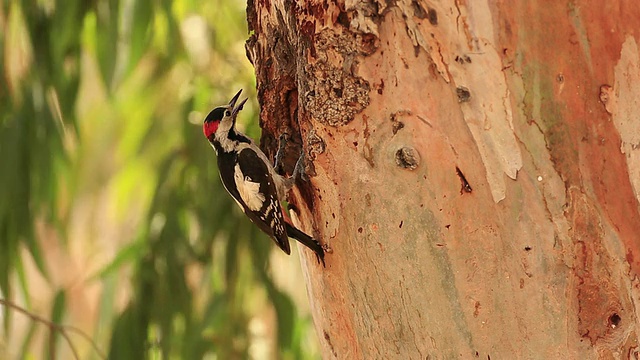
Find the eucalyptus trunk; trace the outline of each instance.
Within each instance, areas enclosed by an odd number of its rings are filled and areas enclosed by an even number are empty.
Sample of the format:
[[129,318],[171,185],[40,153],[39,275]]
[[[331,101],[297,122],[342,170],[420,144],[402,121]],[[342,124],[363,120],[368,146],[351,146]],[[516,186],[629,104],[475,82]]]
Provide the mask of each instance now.
[[248,18],[252,33],[246,48],[256,70],[263,131],[262,146],[271,156],[277,150],[280,133],[290,133],[285,168],[290,172],[302,148],[310,181],[299,183],[292,199],[299,226],[331,248],[323,269],[310,251],[301,251],[314,320],[325,359],[528,358],[612,358],[638,356],[638,271],[640,267],[640,101],[640,7],[633,1],[348,1],[264,1],[249,1]]

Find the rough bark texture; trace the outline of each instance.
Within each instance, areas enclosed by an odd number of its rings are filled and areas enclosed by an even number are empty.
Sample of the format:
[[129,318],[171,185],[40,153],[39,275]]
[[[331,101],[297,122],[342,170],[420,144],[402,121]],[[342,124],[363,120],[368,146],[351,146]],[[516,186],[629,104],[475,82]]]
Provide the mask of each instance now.
[[248,16],[252,35],[247,44],[248,55],[256,67],[264,147],[271,154],[277,147],[277,135],[287,130],[292,136],[287,164],[290,171],[301,145],[306,152],[311,181],[300,185],[292,202],[298,207],[300,226],[333,248],[324,270],[307,251],[303,254],[314,318],[325,358],[354,359],[496,358],[624,358],[638,356],[638,315],[640,255],[640,51],[640,7],[633,1],[352,1],[263,1],[249,1]]

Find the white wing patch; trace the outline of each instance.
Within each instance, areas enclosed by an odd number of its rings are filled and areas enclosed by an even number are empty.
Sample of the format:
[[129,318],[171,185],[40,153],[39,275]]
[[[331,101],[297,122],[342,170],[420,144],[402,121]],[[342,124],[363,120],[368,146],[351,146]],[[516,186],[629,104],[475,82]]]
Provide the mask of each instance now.
[[250,181],[251,179],[249,177],[245,177],[240,168],[239,164],[236,164],[234,170],[234,177],[235,183],[241,198],[250,210],[257,211],[261,209],[265,200],[264,194],[260,193],[260,184],[256,182]]

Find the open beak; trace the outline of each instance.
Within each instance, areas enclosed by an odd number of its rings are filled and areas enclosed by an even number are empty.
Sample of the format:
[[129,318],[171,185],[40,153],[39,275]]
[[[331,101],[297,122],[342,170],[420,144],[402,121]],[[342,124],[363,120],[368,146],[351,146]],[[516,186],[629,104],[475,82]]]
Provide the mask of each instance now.
[[246,102],[249,99],[245,99],[242,101],[236,106],[235,105],[242,91],[242,88],[231,100],[229,104],[230,107],[232,107],[232,117],[235,117],[240,110],[242,110],[243,106]]
[[233,108],[235,104],[240,96],[241,92],[242,94],[242,90],[241,88],[231,100],[229,103],[229,106]]

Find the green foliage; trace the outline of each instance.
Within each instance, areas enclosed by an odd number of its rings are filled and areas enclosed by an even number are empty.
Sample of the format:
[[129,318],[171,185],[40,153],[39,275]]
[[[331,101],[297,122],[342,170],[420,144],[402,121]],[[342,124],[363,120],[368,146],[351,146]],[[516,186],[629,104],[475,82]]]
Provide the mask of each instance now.
[[[202,135],[201,121],[212,106],[226,102],[240,87],[251,100],[255,99],[253,70],[244,56],[243,42],[247,35],[244,4],[234,1],[41,0],[11,0],[0,3],[0,120],[0,289],[3,298],[21,298],[31,308],[32,291],[29,267],[33,267],[55,289],[48,319],[56,323],[68,322],[74,318],[74,291],[55,274],[68,264],[57,262],[49,249],[59,246],[67,257],[82,238],[94,252],[82,255],[102,265],[78,276],[84,286],[99,286],[100,293],[93,339],[112,359],[199,359],[211,354],[223,359],[248,358],[253,341],[249,323],[271,308],[277,320],[277,353],[288,358],[309,358],[309,347],[303,339],[310,332],[309,320],[300,317],[290,296],[277,287],[269,267],[270,241],[245,219],[220,184],[212,150]],[[34,356],[38,326],[32,322],[12,353],[24,357]],[[43,353],[71,354],[59,335],[52,332]],[[72,339],[85,358],[99,358],[98,354],[76,337]],[[239,121],[257,120],[256,104],[248,103]],[[8,334],[16,315],[4,308],[4,331]],[[245,124],[255,130],[256,124]]]
[[[62,319],[65,306],[65,293],[62,291],[57,291],[52,308],[50,319],[51,322],[58,324],[60,323]],[[56,353],[55,349],[57,346],[57,341],[60,334],[52,329],[50,329],[48,336],[49,337],[45,351],[42,358],[47,358],[49,354]]]

